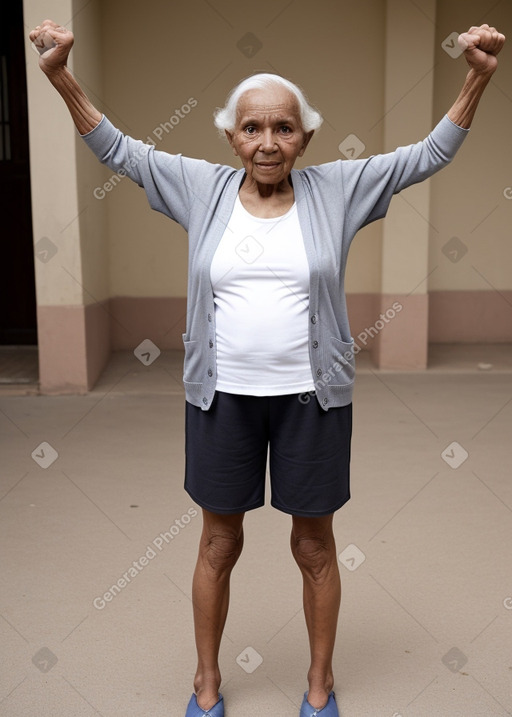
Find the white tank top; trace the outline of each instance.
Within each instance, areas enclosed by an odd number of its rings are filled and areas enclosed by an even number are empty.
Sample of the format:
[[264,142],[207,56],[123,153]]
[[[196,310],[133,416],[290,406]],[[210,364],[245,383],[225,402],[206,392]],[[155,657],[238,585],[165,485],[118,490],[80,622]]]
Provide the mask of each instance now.
[[217,390],[231,393],[260,396],[298,393],[314,390],[308,350],[309,268],[295,203],[285,215],[275,218],[258,218],[249,213],[237,197],[232,215],[213,258],[211,269],[211,279],[214,293],[217,347]]

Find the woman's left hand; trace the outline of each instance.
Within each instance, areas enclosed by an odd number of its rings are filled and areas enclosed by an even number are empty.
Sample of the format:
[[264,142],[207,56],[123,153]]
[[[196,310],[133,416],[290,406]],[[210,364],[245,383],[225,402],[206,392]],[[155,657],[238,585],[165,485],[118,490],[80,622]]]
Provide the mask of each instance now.
[[484,24],[478,27],[473,26],[466,33],[462,33],[458,38],[459,46],[463,49],[466,60],[471,69],[480,74],[486,74],[491,75],[496,69],[498,63],[496,55],[501,51],[505,41],[505,36],[494,28]]

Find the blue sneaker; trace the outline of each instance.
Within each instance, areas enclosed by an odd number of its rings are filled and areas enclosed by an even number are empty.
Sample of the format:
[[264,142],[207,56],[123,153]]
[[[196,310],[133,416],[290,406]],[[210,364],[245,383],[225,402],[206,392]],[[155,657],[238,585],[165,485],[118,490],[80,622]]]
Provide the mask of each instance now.
[[224,705],[222,696],[219,692],[219,700],[215,705],[208,710],[203,710],[198,704],[196,695],[192,693],[187,709],[185,717],[224,717]]
[[317,711],[307,700],[307,691],[304,695],[304,698],[302,703],[299,717],[322,717],[340,717],[335,699],[335,694],[333,690],[329,695],[328,700],[325,706]]

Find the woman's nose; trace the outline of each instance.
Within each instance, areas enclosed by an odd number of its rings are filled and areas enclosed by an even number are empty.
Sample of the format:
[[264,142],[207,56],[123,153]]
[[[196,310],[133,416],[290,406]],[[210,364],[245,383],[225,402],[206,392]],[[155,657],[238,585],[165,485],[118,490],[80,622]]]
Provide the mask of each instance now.
[[275,142],[272,130],[268,128],[263,131],[261,142],[261,151],[269,152],[273,150],[275,146]]

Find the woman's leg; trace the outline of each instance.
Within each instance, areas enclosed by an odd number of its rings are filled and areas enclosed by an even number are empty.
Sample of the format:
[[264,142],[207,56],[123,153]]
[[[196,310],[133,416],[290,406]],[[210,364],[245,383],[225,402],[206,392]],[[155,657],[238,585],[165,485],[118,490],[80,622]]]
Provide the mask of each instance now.
[[309,687],[308,702],[317,709],[324,708],[334,684],[332,662],[341,596],[341,583],[337,561],[336,548],[332,527],[333,515],[316,518],[307,518],[294,516],[291,537],[291,550],[303,576],[303,595],[305,618],[309,636],[311,659],[308,675]]
[[210,709],[218,700],[218,691],[221,681],[218,659],[220,644],[228,610],[230,574],[241,553],[243,545],[243,523],[244,513],[233,515],[219,515],[203,509],[203,529],[200,542],[198,557],[193,580],[192,598],[193,602],[195,637],[198,659],[198,664],[194,682],[194,686],[199,706],[204,710]]

